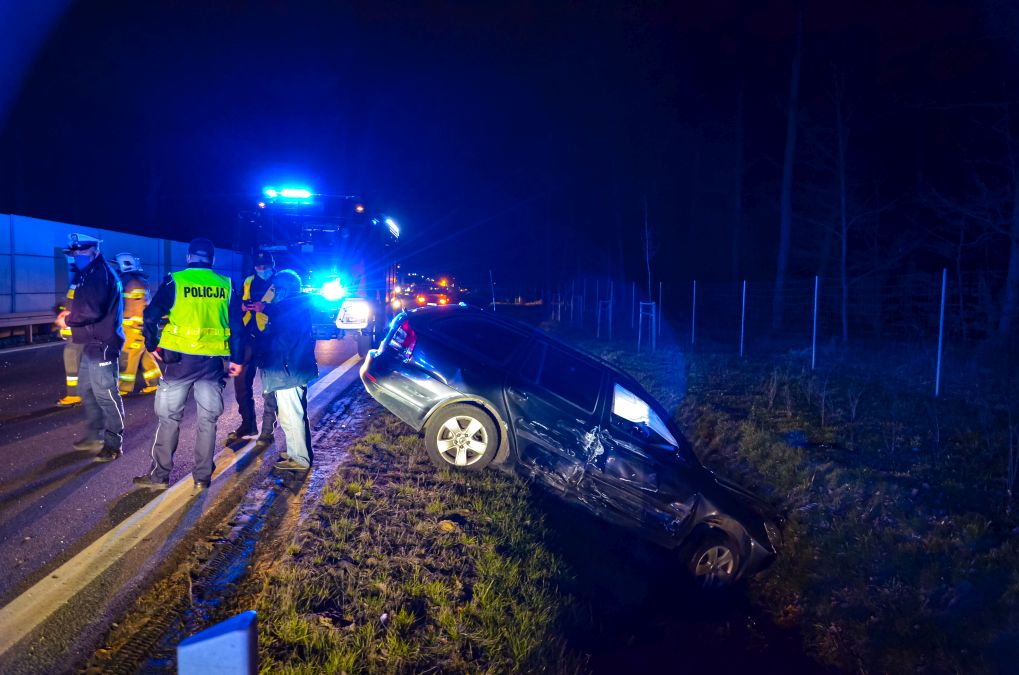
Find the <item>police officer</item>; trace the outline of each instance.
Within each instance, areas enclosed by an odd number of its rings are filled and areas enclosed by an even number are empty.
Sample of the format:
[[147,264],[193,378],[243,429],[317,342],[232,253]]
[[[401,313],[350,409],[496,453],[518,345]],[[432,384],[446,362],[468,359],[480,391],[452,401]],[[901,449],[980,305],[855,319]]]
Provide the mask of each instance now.
[[[213,271],[214,247],[210,239],[198,238],[189,243],[186,269],[167,275],[144,313],[144,338],[146,347],[164,363],[164,371],[155,398],[155,411],[159,421],[151,451],[152,459],[149,472],[133,479],[137,486],[162,489],[167,487],[178,442],[179,426],[189,393],[193,390],[197,408],[197,436],[195,445],[194,486],[192,494],[202,493],[209,485],[212,477],[217,421],[223,411],[223,392],[226,374],[236,378],[241,374],[244,336],[240,298],[234,291],[228,278]],[[160,334],[160,325],[165,317],[166,323]]]
[[67,260],[69,285],[63,305],[59,307],[55,323],[59,330],[59,335],[65,342],[63,350],[63,359],[65,374],[65,395],[56,402],[57,407],[72,407],[81,403],[81,398],[78,393],[78,373],[83,345],[72,342],[72,330],[66,323],[66,318],[70,313],[70,305],[73,300],[76,287],[79,281],[80,272],[74,264],[73,250],[65,248],[63,252]]
[[143,313],[150,300],[150,293],[147,281],[148,275],[143,272],[140,259],[129,253],[119,253],[115,258],[123,287],[124,307],[124,317],[123,324],[126,342],[120,359],[120,391],[123,397],[133,393],[140,361],[143,368],[144,394],[152,393],[156,391],[161,372],[159,366],[149,351],[145,349],[142,327],[143,323]]
[[73,255],[75,265],[79,271],[73,300],[63,321],[71,330],[73,343],[83,345],[78,376],[78,389],[89,425],[89,434],[72,445],[76,450],[99,450],[96,461],[110,461],[122,456],[124,421],[124,408],[117,385],[119,354],[125,340],[122,327],[123,309],[122,286],[116,274],[99,251],[100,239],[84,234],[70,234],[68,248]]
[[[258,431],[255,419],[254,396],[253,386],[256,370],[256,364],[260,362],[265,346],[264,334],[268,323],[266,312],[254,310],[255,303],[271,303],[275,293],[273,283],[276,271],[274,257],[268,252],[260,251],[254,257],[254,273],[244,280],[242,295],[243,322],[247,338],[243,364],[245,368],[242,376],[234,379],[235,394],[241,419],[241,425],[227,436],[225,443],[229,445],[243,437],[255,435]],[[270,445],[273,441],[278,414],[275,392],[263,393],[263,411],[261,433],[256,441],[262,445]]]

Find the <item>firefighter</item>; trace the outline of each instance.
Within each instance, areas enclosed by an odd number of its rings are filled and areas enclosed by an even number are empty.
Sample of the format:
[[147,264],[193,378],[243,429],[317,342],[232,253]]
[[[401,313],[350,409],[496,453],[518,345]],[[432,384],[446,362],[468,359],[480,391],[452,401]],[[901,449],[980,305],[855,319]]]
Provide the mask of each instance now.
[[78,386],[89,427],[89,434],[72,445],[77,450],[99,450],[96,461],[107,462],[119,458],[122,454],[124,423],[124,408],[117,384],[120,352],[124,343],[122,286],[115,272],[99,251],[100,239],[84,234],[70,234],[68,247],[72,252],[79,274],[74,297],[64,321],[71,329],[73,342],[82,346]]
[[[254,257],[254,273],[244,280],[242,294],[243,323],[247,338],[243,364],[245,366],[243,375],[234,379],[235,395],[241,420],[240,426],[226,437],[225,444],[230,445],[242,438],[258,433],[255,417],[253,386],[257,364],[265,347],[263,337],[269,318],[264,312],[254,310],[253,303],[271,303],[275,293],[273,282],[275,274],[275,262],[271,253],[259,251]],[[256,441],[260,445],[270,445],[273,441],[277,418],[277,404],[275,392],[263,393],[263,411],[261,433]]]
[[64,304],[59,307],[55,323],[59,330],[59,335],[65,342],[63,353],[66,392],[64,397],[60,398],[55,404],[59,407],[72,407],[81,403],[81,398],[78,392],[78,373],[83,345],[74,342],[71,338],[71,330],[66,323],[66,318],[70,313],[70,305],[73,300],[76,286],[79,281],[79,272],[74,263],[73,253],[70,248],[62,250],[68,261],[68,274],[69,284]]
[[148,473],[134,478],[133,483],[139,487],[166,489],[173,466],[173,459],[178,443],[180,423],[189,394],[193,391],[197,409],[197,435],[194,446],[193,495],[203,492],[211,484],[217,422],[223,411],[223,393],[226,375],[237,378],[243,371],[242,364],[244,335],[240,300],[228,278],[212,270],[215,250],[211,240],[199,238],[189,243],[186,269],[166,275],[144,313],[144,336],[146,348],[162,361],[164,370],[154,403],[158,424],[151,450],[152,459]]
[[150,293],[147,281],[148,275],[143,272],[140,259],[129,253],[119,253],[115,258],[123,287],[124,307],[123,327],[126,341],[125,346],[121,353],[120,366],[120,392],[123,397],[134,392],[139,363],[143,366],[144,394],[152,393],[156,391],[161,373],[159,366],[149,351],[145,349],[143,334],[143,313],[150,300]]

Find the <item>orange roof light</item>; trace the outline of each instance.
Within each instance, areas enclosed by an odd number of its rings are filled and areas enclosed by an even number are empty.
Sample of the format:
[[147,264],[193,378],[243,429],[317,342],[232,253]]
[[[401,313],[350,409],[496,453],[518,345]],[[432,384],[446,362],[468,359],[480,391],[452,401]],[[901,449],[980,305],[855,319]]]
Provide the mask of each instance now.
[[448,284],[448,280],[445,278],[440,278],[438,282],[438,286],[445,288]]
[[422,305],[426,303],[426,297],[423,295],[417,295],[416,300],[417,304],[422,304]]
[[358,213],[364,213],[365,209],[364,205],[362,204],[356,204],[355,207],[355,212]]

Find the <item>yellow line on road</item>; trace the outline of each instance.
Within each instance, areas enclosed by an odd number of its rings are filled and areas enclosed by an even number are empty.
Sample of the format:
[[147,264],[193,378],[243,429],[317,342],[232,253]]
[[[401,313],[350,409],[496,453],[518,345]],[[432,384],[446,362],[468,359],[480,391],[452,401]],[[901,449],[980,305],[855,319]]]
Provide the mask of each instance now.
[[[74,557],[5,606],[0,611],[0,656],[8,651],[113,564],[180,510],[191,500],[191,481],[185,479],[177,482],[161,495],[98,539]],[[334,382],[361,360],[355,355],[312,385],[309,395],[309,402],[323,393]],[[255,442],[250,442],[239,452],[220,450],[215,459],[217,469],[213,477],[214,482],[241,459],[251,452]]]

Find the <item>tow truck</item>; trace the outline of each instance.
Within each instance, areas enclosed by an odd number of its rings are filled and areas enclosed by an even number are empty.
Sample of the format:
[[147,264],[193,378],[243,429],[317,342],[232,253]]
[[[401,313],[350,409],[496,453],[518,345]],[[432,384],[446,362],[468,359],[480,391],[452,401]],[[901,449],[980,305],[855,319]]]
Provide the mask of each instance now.
[[396,250],[400,234],[400,227],[392,217],[370,210],[357,195],[319,193],[306,186],[281,185],[264,187],[255,209],[239,213],[243,227],[254,229],[256,250],[271,252],[275,259],[277,270],[288,268],[297,272],[303,280],[305,292],[314,295],[315,314],[313,326],[315,339],[341,339],[350,334],[357,341],[357,353],[363,357],[384,331],[384,327],[394,313],[392,305],[397,276]]

